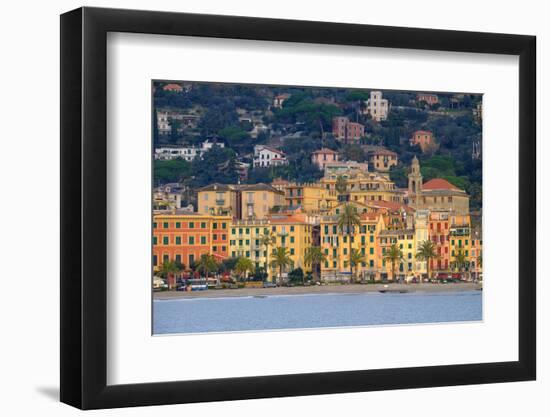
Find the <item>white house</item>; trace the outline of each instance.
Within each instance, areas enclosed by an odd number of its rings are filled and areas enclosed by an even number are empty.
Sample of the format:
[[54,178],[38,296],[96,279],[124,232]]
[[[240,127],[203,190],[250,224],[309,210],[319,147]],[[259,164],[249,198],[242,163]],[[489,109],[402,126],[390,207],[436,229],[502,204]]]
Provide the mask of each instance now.
[[286,156],[283,152],[265,145],[256,145],[254,148],[254,152],[253,167],[267,167],[274,166],[287,165],[288,163]]
[[209,150],[214,146],[218,146],[222,148],[226,145],[220,142],[212,142],[207,139],[203,142],[202,142],[200,147],[190,146],[185,147],[181,146],[171,146],[159,147],[155,148],[155,152],[154,159],[167,160],[179,158],[183,159],[187,161],[191,161],[197,157],[202,157],[203,154]]
[[370,95],[370,99],[366,100],[366,112],[371,115],[372,119],[376,121],[386,120],[388,116],[389,110],[389,102],[387,99],[383,99],[382,92],[380,91],[371,91]]

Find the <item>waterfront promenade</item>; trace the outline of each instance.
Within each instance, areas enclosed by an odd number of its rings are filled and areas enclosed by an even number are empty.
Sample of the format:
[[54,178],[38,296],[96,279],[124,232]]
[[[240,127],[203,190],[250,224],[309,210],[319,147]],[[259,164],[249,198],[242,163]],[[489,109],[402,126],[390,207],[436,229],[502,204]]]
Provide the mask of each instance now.
[[185,298],[215,298],[240,297],[286,295],[329,294],[352,294],[384,291],[393,292],[424,293],[473,291],[482,289],[482,284],[476,283],[456,283],[436,284],[432,283],[414,284],[381,284],[368,284],[362,285],[358,284],[342,285],[321,285],[289,287],[265,288],[216,289],[186,292],[182,291],[173,291],[155,292],[153,298],[157,300],[165,300]]

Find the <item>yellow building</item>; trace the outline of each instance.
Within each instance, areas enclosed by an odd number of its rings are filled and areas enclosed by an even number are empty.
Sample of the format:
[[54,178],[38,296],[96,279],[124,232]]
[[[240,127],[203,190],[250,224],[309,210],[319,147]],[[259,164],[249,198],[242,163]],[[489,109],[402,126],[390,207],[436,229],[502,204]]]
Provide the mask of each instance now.
[[[275,237],[275,243],[274,248],[283,247],[288,249],[288,254],[292,261],[292,268],[296,268],[300,267],[306,273],[311,271],[311,265],[306,265],[304,261],[306,252],[313,244],[313,225],[306,215],[301,214],[285,215],[277,215],[273,214],[269,219],[271,226],[271,230]],[[276,276],[278,273],[277,269],[271,266],[270,276]],[[272,262],[270,257],[269,262]]]
[[[469,215],[450,215],[449,240],[450,258],[449,258],[451,270],[454,273],[463,273],[467,276],[467,271],[470,267],[471,249],[471,224]],[[456,265],[457,256],[460,251],[465,257],[469,265]]]
[[328,175],[322,178],[320,182],[325,188],[332,191],[336,191],[336,184],[339,177],[344,178],[346,185],[346,189],[345,193],[348,197],[350,201],[356,201],[364,203],[371,201],[403,202],[406,195],[404,191],[396,188],[394,184],[387,175],[379,173],[369,172],[365,172],[357,170],[348,170],[341,173]]
[[229,256],[233,258],[245,257],[254,262],[257,267],[266,267],[266,256],[267,250],[266,246],[262,244],[261,240],[262,236],[270,232],[271,228],[268,219],[262,219],[244,220],[234,219],[230,227]]
[[237,219],[249,219],[254,218],[261,219],[266,217],[274,207],[280,207],[284,206],[284,193],[269,185],[264,183],[245,185],[231,185],[214,183],[199,189],[197,198],[198,200],[198,212],[202,214],[225,215],[229,215]]
[[321,267],[321,279],[325,281],[335,281],[345,279],[349,279],[349,243],[348,239],[351,239],[352,250],[357,250],[364,256],[364,262],[357,266],[357,277],[361,279],[369,279],[374,278],[378,274],[377,259],[377,238],[378,234],[384,227],[383,216],[375,213],[360,213],[361,227],[357,230],[355,230],[352,236],[348,236],[338,228],[338,215],[322,216],[320,222],[320,237],[321,247],[327,259]]
[[[380,271],[379,279],[386,280],[384,279],[402,281],[411,280],[415,274],[415,264],[417,248],[416,247],[415,230],[411,228],[406,229],[387,229],[382,231],[379,235],[379,246],[380,250],[378,259]],[[393,244],[397,244],[402,254],[402,259],[396,260],[394,272],[395,276],[392,275],[392,262],[386,259],[387,252]]]
[[215,183],[199,189],[197,199],[198,207],[197,211],[201,214],[228,215],[234,217],[239,217],[240,213],[240,194],[237,186]]
[[[268,281],[274,281],[278,274],[279,270],[271,265],[271,254],[277,248],[282,247],[286,248],[293,265],[284,272],[287,273],[292,269],[300,267],[306,272],[311,271],[311,265],[305,265],[304,261],[306,252],[313,243],[313,225],[310,219],[305,215],[301,214],[285,215],[274,214],[265,219],[234,220],[231,225],[229,252],[229,256],[234,258],[245,257],[253,261],[257,267],[267,268],[268,276]],[[274,237],[274,242],[268,248],[263,244],[261,239],[266,233]]]
[[387,149],[376,149],[368,152],[368,158],[370,166],[376,171],[383,172],[389,172],[392,166],[396,166],[398,163],[398,154],[394,152]]
[[285,201],[283,192],[267,184],[259,183],[260,184],[241,185],[237,186],[240,192],[240,204],[242,208],[241,219],[263,219],[267,217],[272,209],[284,207]]
[[288,183],[285,187],[285,205],[292,207],[301,207],[303,211],[309,214],[317,214],[331,209],[337,203],[337,193],[328,189],[321,184],[317,183],[306,183],[302,184],[298,183]]

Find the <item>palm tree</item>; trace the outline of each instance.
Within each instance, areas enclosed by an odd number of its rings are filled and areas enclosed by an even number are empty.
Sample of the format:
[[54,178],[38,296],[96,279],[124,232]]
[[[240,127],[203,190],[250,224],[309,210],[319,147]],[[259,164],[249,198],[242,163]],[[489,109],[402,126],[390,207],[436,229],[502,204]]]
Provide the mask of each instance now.
[[278,280],[280,285],[282,282],[282,274],[285,268],[293,263],[287,251],[287,248],[283,247],[276,247],[273,252],[273,259],[271,263],[272,267],[279,268],[279,276]]
[[[342,213],[338,217],[337,223],[340,230],[343,235],[345,229],[348,239],[348,256],[351,257],[352,251],[352,244],[351,239],[354,232],[355,227],[360,228],[361,224],[360,216],[357,213],[355,207],[351,204],[346,204],[343,209]],[[352,271],[351,259],[349,263],[350,269],[350,275]]]
[[456,268],[460,273],[461,274],[461,278],[463,278],[463,273],[465,269],[468,262],[468,260],[466,256],[462,250],[458,250],[456,255],[455,258],[454,264]]
[[200,273],[204,273],[207,279],[210,273],[218,270],[218,265],[213,255],[209,254],[203,254],[195,266],[196,271]]
[[265,262],[265,266],[264,266],[267,273],[269,274],[269,251],[270,247],[276,244],[276,237],[274,233],[270,231],[264,231],[264,233],[260,238],[260,244],[265,247],[265,255],[266,259]]
[[343,176],[339,175],[336,180],[336,184],[335,185],[336,191],[340,194],[345,194],[345,193],[347,189],[347,184],[346,180]]
[[430,278],[430,264],[431,260],[440,258],[436,251],[435,244],[430,240],[424,240],[420,245],[416,257],[419,260],[427,262],[427,274],[429,280]]
[[307,265],[311,265],[316,281],[319,281],[319,272],[317,267],[327,260],[327,258],[325,254],[319,246],[311,246],[306,250],[305,254],[304,263]]
[[159,271],[161,275],[166,277],[168,281],[168,288],[171,289],[175,286],[175,274],[182,270],[182,265],[174,261],[167,260],[163,263]]
[[235,266],[235,270],[243,281],[245,280],[248,272],[250,272],[254,271],[254,265],[252,261],[248,258],[243,257],[239,258]]
[[361,263],[365,262],[365,257],[359,250],[355,249],[354,248],[351,252],[350,257],[350,264],[355,270],[353,275],[354,279],[354,281],[357,281],[357,273],[358,267]]
[[400,262],[404,259],[403,257],[403,253],[397,244],[398,243],[395,243],[390,246],[389,250],[386,251],[384,259],[387,262],[391,262],[392,280],[393,282],[395,279],[395,266],[396,262]]

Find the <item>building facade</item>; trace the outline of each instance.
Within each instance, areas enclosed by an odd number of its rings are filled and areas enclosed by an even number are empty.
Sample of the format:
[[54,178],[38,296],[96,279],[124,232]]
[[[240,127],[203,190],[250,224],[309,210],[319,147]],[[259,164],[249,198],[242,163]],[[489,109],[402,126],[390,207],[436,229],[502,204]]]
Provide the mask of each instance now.
[[255,145],[254,150],[253,167],[266,167],[286,165],[289,164],[285,154],[281,151],[264,145]]
[[181,263],[187,269],[204,254],[211,254],[218,260],[222,260],[228,257],[229,249],[229,230],[232,218],[228,216],[219,216],[203,215],[195,213],[173,215],[169,214],[154,215],[153,220],[153,268],[156,272],[164,262],[173,261]]
[[390,109],[389,101],[383,98],[383,95],[381,91],[370,91],[370,98],[366,102],[366,112],[370,115],[372,119],[378,122],[382,121],[387,119]]
[[385,172],[389,172],[392,167],[398,165],[398,156],[395,152],[385,149],[379,149],[368,152],[368,160],[370,165],[374,171]]
[[323,148],[313,152],[311,158],[312,163],[318,166],[320,170],[324,170],[327,163],[337,162],[340,161],[340,154],[337,152],[327,148]]
[[432,132],[423,130],[418,130],[413,133],[411,138],[409,142],[411,146],[417,145],[421,148],[422,152],[427,152],[435,148],[435,140]]

